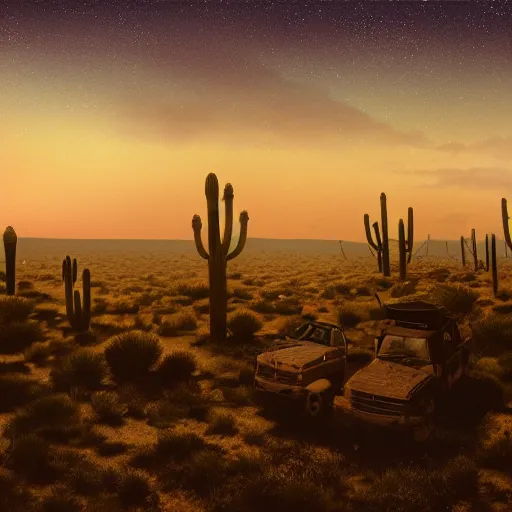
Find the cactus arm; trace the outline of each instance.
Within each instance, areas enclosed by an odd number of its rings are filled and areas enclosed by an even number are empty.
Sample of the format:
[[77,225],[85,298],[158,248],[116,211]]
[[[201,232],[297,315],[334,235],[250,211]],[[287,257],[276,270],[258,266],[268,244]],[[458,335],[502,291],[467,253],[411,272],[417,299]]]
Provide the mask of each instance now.
[[223,254],[227,255],[228,254],[231,242],[233,223],[233,200],[234,196],[232,184],[227,183],[224,190],[223,200],[225,203],[225,225],[222,244],[222,250]]
[[507,204],[507,198],[502,198],[501,206],[502,212],[502,218],[504,233],[504,237],[507,245],[512,251],[512,241],[510,233],[509,224],[509,218]]
[[[379,251],[381,250],[381,242],[380,244],[377,240],[377,243],[373,241],[372,235],[371,232],[369,215],[368,214],[364,214],[364,224],[367,241],[368,243],[374,250]],[[375,230],[377,236],[378,230],[378,223],[375,224],[377,224],[376,231]],[[380,235],[379,233],[379,237],[380,239]]]
[[72,274],[73,286],[76,283],[78,275],[78,266],[76,258],[73,259],[72,268]]
[[248,212],[244,210],[240,214],[239,221],[241,226],[239,239],[236,247],[233,252],[227,255],[226,260],[227,262],[237,257],[243,250],[245,246],[247,238],[247,230],[249,217]]
[[83,286],[83,300],[82,323],[82,327],[84,330],[88,330],[90,325],[91,313],[91,280],[90,273],[89,269],[84,269],[82,276]]
[[407,237],[406,248],[408,254],[407,263],[410,263],[412,258],[413,252],[412,254],[414,242],[414,215],[413,208],[409,206],[408,211],[408,227],[407,231],[408,231]]
[[201,236],[202,224],[201,219],[199,215],[194,215],[192,221],[192,226],[194,234],[194,239],[197,251],[202,258],[208,260],[209,256],[207,252],[204,247]]

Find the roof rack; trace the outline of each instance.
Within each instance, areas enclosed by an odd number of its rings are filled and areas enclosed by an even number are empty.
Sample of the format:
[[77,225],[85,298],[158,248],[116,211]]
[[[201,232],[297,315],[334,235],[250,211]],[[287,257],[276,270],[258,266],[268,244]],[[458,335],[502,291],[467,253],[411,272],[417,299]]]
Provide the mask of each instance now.
[[438,329],[442,327],[450,317],[444,308],[422,301],[412,301],[390,304],[384,304],[383,307],[385,312],[386,318],[395,320],[397,326],[427,330]]

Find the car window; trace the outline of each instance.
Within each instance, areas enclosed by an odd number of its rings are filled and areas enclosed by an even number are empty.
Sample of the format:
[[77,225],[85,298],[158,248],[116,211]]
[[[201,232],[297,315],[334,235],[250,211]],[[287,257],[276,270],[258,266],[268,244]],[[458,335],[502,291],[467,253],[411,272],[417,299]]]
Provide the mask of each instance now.
[[333,344],[335,346],[344,346],[345,344],[344,338],[342,334],[338,329],[334,329]]
[[330,344],[330,340],[328,335],[329,333],[330,332],[326,330],[321,328],[316,327],[308,336],[309,339],[318,343],[326,344]]
[[402,355],[412,357],[417,357],[421,359],[430,360],[429,356],[427,340],[422,338],[406,337],[387,335],[383,341],[379,352],[379,356]]

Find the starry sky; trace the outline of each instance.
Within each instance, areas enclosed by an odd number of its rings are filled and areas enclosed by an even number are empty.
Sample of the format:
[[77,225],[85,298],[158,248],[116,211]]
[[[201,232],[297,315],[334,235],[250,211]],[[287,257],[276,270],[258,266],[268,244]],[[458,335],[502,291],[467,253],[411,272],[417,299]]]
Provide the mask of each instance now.
[[232,182],[235,193],[235,210],[249,210],[249,236],[272,238],[313,238],[364,241],[363,213],[378,221],[380,192],[387,192],[391,238],[395,238],[399,216],[406,218],[408,205],[415,208],[416,238],[455,239],[475,228],[479,238],[493,231],[501,238],[500,198],[512,196],[512,6],[509,2],[430,1],[360,2],[328,1],[307,2],[118,0],[105,1],[3,0],[0,4],[0,173],[3,192],[0,213],[3,225],[14,225],[20,237],[192,239],[191,218],[195,212],[205,217],[204,178],[214,171],[222,184]]

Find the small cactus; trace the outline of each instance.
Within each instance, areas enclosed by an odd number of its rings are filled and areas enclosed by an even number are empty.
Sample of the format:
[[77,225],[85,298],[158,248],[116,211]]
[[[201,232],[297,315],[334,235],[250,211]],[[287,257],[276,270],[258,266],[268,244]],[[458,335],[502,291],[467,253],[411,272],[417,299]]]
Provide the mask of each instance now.
[[72,263],[70,257],[67,255],[62,264],[63,274],[63,280],[65,284],[66,314],[70,325],[73,330],[80,331],[86,331],[89,329],[91,314],[91,282],[89,269],[84,269],[82,276],[83,296],[83,306],[81,299],[79,290],[74,290],[74,284],[76,283],[78,272],[78,267],[76,257]]
[[208,261],[209,269],[209,285],[210,337],[213,342],[219,342],[226,339],[227,331],[227,262],[238,256],[244,249],[247,237],[248,213],[242,210],[239,219],[241,227],[239,240],[235,249],[229,254],[233,223],[233,187],[229,183],[225,185],[223,200],[225,204],[225,226],[222,240],[220,235],[219,216],[219,186],[217,177],[213,172],[206,177],[205,192],[207,203],[208,227],[208,253],[204,247],[201,237],[202,222],[200,216],[194,215],[192,221],[192,226],[196,248],[200,256]]
[[17,237],[16,233],[12,227],[8,225],[3,235],[6,266],[6,283],[7,295],[15,295],[15,275],[16,259]]

